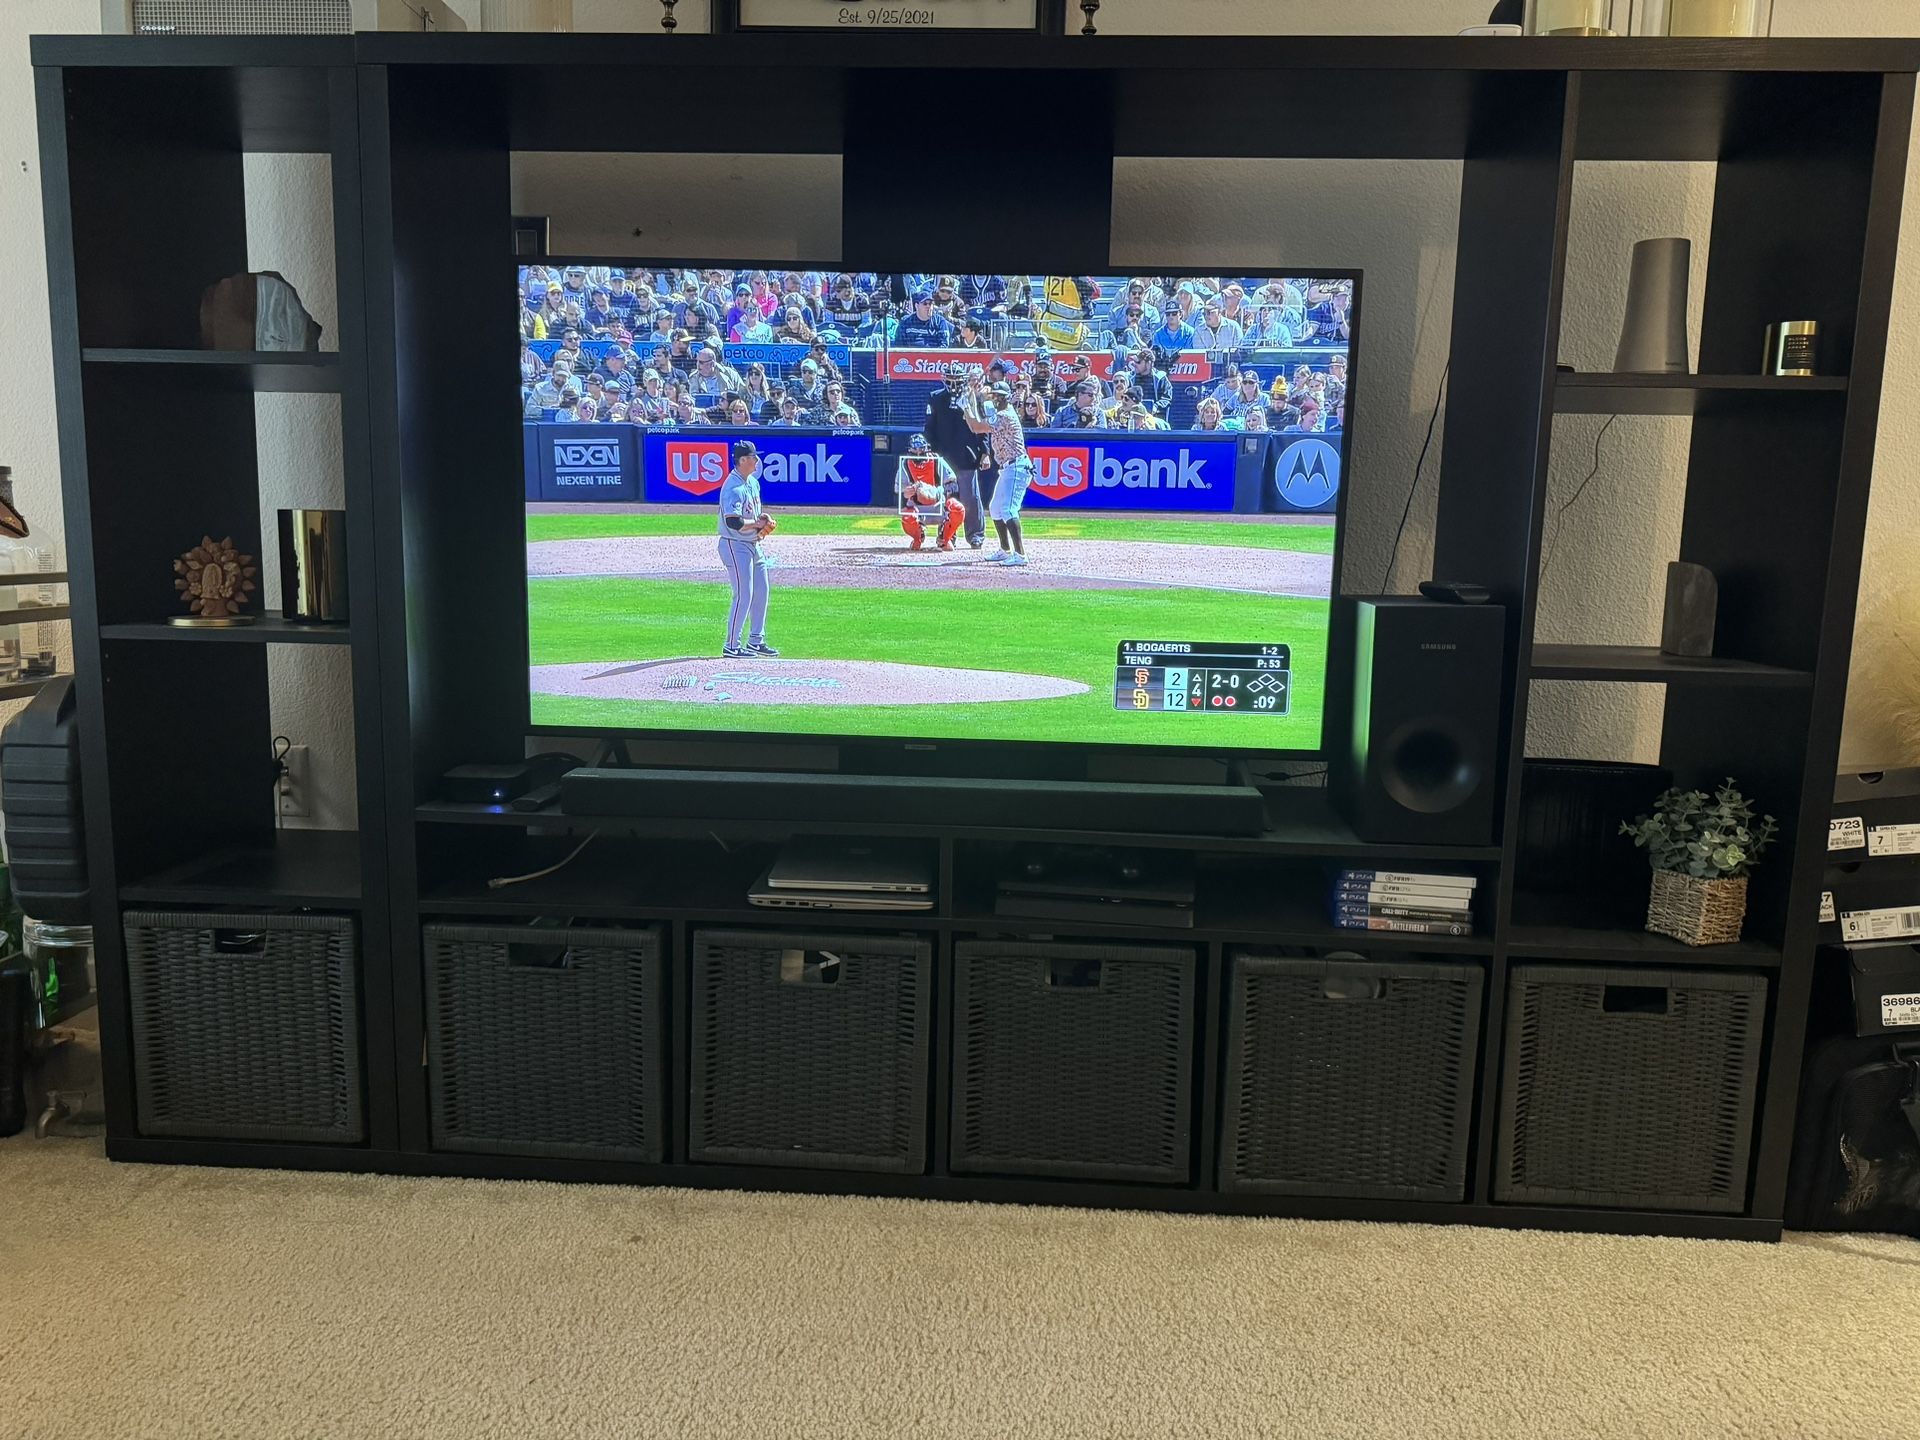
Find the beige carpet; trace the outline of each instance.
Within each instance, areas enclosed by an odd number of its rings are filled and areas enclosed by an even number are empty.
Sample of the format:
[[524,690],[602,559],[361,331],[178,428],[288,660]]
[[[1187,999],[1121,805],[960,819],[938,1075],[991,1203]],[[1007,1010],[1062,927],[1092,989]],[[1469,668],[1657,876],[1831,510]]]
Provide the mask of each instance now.
[[1773,1246],[755,1195],[108,1165],[93,1142],[0,1141],[0,1436],[728,1437],[1225,1440],[1235,1437],[1802,1437],[1909,1440],[1920,1433],[1920,1243],[1811,1235]]

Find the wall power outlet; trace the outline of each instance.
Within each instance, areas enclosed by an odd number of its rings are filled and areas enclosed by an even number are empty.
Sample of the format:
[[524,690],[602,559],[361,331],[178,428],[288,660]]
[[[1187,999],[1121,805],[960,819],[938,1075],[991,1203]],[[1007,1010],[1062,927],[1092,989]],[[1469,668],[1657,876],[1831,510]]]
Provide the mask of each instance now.
[[278,778],[276,786],[276,808],[279,816],[285,818],[310,817],[312,812],[310,779],[309,746],[294,743],[289,747],[283,759],[283,771]]

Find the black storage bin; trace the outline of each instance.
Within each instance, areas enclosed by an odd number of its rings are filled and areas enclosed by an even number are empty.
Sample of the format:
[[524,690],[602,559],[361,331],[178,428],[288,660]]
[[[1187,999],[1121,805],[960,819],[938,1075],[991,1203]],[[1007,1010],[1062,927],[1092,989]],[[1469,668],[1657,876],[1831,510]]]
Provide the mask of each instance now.
[[1529,758],[1523,762],[1515,882],[1530,908],[1540,904],[1556,923],[1602,928],[1621,926],[1637,928],[1645,919],[1647,858],[1619,828],[1623,819],[1650,811],[1656,798],[1673,784],[1671,771],[1659,766],[1586,760]]
[[1509,993],[1495,1194],[1496,1201],[1724,1212],[1744,1211],[1767,992],[1765,977],[1738,972],[1519,965],[1513,970]]
[[300,914],[130,912],[124,915],[139,1130],[145,1135],[350,1143],[364,1139],[363,1083],[355,923],[351,918]]
[[451,1151],[659,1162],[664,1156],[664,1037],[660,932],[650,928],[431,925],[424,928],[432,1128],[435,1147]]
[[1218,1181],[1223,1192],[1460,1201],[1464,1198],[1484,977],[1478,964],[1350,961],[1235,953],[1231,961],[1222,1142]]
[[997,941],[956,944],[950,1168],[955,1172],[1025,1174],[1183,1184],[1191,1173],[1191,1097],[1196,961],[1191,949]]
[[879,934],[845,935],[828,932],[696,931],[693,938],[689,1156],[690,1160],[918,1174],[925,1169],[931,997],[931,946],[924,940]]

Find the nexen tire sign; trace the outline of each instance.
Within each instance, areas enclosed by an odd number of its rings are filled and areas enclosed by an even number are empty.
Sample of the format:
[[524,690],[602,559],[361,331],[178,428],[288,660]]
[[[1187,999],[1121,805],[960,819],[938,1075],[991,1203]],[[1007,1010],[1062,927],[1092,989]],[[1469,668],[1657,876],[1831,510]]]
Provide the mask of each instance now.
[[608,425],[570,424],[540,426],[541,436],[536,448],[540,464],[539,485],[540,498],[549,501],[578,502],[630,501],[639,499],[633,427]]
[[[865,435],[807,434],[784,435],[777,429],[750,432],[761,458],[760,483],[763,502],[770,508],[813,505],[864,506],[872,501],[872,443]],[[652,503],[711,504],[730,467],[731,433],[708,435],[692,431],[646,433],[642,446],[645,501]]]
[[1036,468],[1027,503],[1035,508],[1052,507],[1169,511],[1230,511],[1234,508],[1237,437],[1223,441],[1195,440],[1191,435],[1150,440],[1116,436],[1087,440],[1084,444],[1041,437],[1042,431],[1029,435],[1028,453]]

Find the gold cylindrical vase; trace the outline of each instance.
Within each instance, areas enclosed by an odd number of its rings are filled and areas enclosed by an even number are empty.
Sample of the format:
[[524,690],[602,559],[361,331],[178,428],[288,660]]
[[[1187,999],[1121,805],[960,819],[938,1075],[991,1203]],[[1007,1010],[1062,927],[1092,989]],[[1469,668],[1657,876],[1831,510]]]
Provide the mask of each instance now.
[[308,624],[345,624],[349,620],[346,529],[346,514],[343,510],[297,508],[278,511],[283,618],[290,622]]

